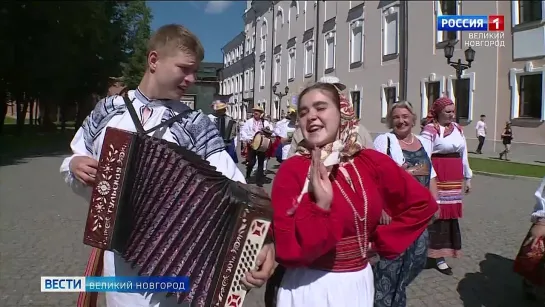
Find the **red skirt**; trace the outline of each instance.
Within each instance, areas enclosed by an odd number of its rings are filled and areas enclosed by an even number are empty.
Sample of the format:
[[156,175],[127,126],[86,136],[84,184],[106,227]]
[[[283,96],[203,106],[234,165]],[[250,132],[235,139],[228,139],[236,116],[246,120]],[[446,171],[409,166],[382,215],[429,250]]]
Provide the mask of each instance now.
[[275,137],[271,145],[267,151],[266,152],[266,156],[267,158],[271,158],[275,156],[276,150],[281,143],[281,137]]
[[523,277],[534,286],[541,286],[545,284],[545,244],[543,238],[539,239],[538,244],[532,247],[531,244],[524,245],[531,235],[530,230],[521,245],[520,249],[514,262],[514,271]]
[[437,185],[438,193],[437,202],[440,208],[440,219],[457,219],[462,218],[462,210],[463,184],[464,180],[462,159],[459,154],[432,154],[432,163],[437,175]]

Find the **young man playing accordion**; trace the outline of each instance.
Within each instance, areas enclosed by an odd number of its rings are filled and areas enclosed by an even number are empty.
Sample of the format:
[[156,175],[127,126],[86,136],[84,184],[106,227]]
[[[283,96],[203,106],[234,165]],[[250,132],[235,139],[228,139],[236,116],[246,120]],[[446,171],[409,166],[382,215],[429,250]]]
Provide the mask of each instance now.
[[[170,126],[153,132],[153,136],[176,144],[194,152],[207,161],[226,177],[244,183],[244,177],[239,170],[225,149],[224,142],[216,127],[207,116],[199,111],[190,111],[180,100],[185,91],[194,83],[197,70],[204,57],[204,50],[198,38],[183,26],[173,24],[160,27],[148,42],[147,69],[138,88],[127,93],[145,130],[155,126],[183,112],[189,112],[188,116],[175,122]],[[82,127],[77,132],[71,144],[73,155],[65,159],[60,169],[62,176],[73,191],[89,200],[94,182],[106,127],[113,127],[135,132],[136,129],[122,97],[115,95],[101,100],[84,122]],[[136,276],[136,271],[118,255],[112,252],[93,249],[85,275],[122,276]],[[108,292],[106,296],[107,307],[177,306],[175,297],[159,302],[156,297],[137,293],[124,293]],[[261,265],[260,269],[248,272],[243,283],[248,287],[261,287],[272,274],[274,263],[274,247],[269,243],[261,250],[258,261]],[[81,297],[77,306],[95,306],[97,303]]]

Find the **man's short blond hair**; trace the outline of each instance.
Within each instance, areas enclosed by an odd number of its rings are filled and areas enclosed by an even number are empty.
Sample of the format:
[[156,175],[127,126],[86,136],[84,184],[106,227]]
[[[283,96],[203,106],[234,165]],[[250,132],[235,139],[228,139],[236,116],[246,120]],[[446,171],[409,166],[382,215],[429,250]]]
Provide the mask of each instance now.
[[204,49],[199,39],[190,31],[184,26],[176,24],[169,24],[161,27],[153,34],[148,43],[147,50],[147,54],[153,51],[170,54],[178,50],[192,53],[200,63],[204,58]]

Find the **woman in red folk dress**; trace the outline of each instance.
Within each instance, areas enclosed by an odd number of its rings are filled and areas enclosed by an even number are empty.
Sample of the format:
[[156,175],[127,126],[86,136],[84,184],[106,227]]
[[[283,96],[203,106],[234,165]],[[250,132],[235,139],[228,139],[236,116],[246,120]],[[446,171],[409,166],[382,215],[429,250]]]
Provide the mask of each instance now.
[[[358,122],[350,105],[341,100],[335,87],[329,84],[318,83],[303,90],[298,99],[299,124],[305,139],[298,148],[296,155],[284,161],[277,173],[272,187],[273,229],[276,244],[277,262],[287,268],[277,294],[277,307],[372,307],[374,299],[374,285],[372,269],[368,262],[368,252],[371,241],[381,257],[392,259],[400,255],[424,230],[438,208],[430,192],[387,156],[374,150],[365,149],[357,141]],[[377,226],[383,209],[393,218],[390,224]]]
[[455,108],[454,103],[449,97],[440,97],[433,103],[427,118],[427,124],[421,133],[423,146],[431,149],[433,167],[437,175],[437,199],[440,209],[440,217],[428,228],[430,241],[428,252],[430,263],[440,272],[447,275],[454,275],[451,268],[447,263],[444,257],[460,257],[462,244],[459,220],[462,216],[462,205],[463,195],[470,192],[472,173],[468,160],[467,145],[462,128],[453,120],[455,116]]

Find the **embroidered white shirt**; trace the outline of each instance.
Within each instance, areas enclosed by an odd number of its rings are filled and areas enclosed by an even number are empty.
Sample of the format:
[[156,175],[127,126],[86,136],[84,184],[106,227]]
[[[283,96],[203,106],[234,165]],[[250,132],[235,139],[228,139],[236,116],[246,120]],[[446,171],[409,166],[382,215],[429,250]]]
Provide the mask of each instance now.
[[[84,129],[80,128],[77,132],[70,145],[73,152],[72,156],[65,159],[60,168],[61,174],[65,181],[77,195],[83,196],[88,203],[91,197],[92,188],[84,185],[73,177],[69,169],[70,162],[74,156],[88,156],[97,160],[99,159],[105,132],[105,128],[101,131],[93,142],[93,152],[89,151],[85,143],[85,138],[90,136],[84,134]],[[152,295],[145,295],[137,293],[126,293],[110,292],[106,294],[107,307],[166,307],[173,306],[179,307],[175,301],[175,296],[167,299],[163,293]],[[225,150],[211,154],[206,160],[225,176],[233,180],[245,183],[245,178],[240,171],[227,152]],[[120,256],[109,251],[106,251],[104,257],[104,276],[137,276],[137,271],[131,268]],[[154,110],[144,125],[144,129],[149,129],[161,123],[164,113],[167,109],[164,105],[145,102],[137,98],[134,91],[129,91],[128,96],[133,102],[134,107],[137,111],[145,103]],[[126,111],[112,117],[106,124],[107,127],[114,127],[134,132],[136,131],[132,120],[128,112]],[[176,143],[174,138],[168,127],[153,133],[154,136],[159,137],[170,142]]]

